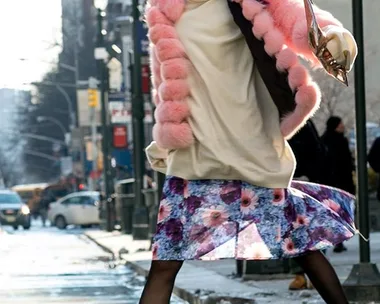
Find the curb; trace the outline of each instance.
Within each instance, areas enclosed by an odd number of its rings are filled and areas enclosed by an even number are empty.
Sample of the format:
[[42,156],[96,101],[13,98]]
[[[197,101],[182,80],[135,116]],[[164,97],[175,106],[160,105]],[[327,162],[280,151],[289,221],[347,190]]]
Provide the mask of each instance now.
[[[199,290],[193,292],[174,285],[173,293],[181,299],[191,304],[256,304],[256,301],[251,299],[232,297],[216,295],[211,292],[207,292]],[[136,272],[139,276],[147,277],[149,272],[145,269],[137,264],[131,261],[125,260],[127,265]]]
[[116,256],[114,252],[106,246],[105,246],[98,241],[97,240],[86,233],[82,234],[94,243],[104,251],[110,254],[111,254],[112,258],[112,260],[115,260]]
[[[241,298],[225,296],[221,296],[207,291],[197,290],[194,292],[188,290],[174,285],[173,292],[174,294],[181,299],[191,304],[256,304],[257,302],[251,299]],[[127,266],[128,266],[140,276],[146,278],[150,272],[136,263],[120,256],[120,259],[124,261]],[[107,253],[111,254],[113,259],[116,259],[116,254],[109,248],[86,233],[82,234]]]
[[[198,297],[194,294],[184,289],[174,286],[173,291],[174,294],[183,300],[188,302],[192,304],[204,304],[201,302],[199,302],[199,297]],[[131,261],[125,260],[127,266],[128,266],[137,273],[137,274],[146,278],[150,272],[145,269],[137,264]]]

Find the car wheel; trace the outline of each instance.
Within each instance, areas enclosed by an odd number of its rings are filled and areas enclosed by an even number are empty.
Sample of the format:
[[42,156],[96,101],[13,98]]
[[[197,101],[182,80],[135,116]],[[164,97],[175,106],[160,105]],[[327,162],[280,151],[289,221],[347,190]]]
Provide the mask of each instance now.
[[29,216],[27,217],[26,217],[23,225],[23,229],[25,230],[29,230],[31,227],[31,217]]
[[57,216],[55,220],[55,226],[59,229],[61,230],[66,229],[67,225],[67,223],[64,217],[60,215],[61,216]]
[[18,230],[19,227],[17,226],[13,226],[14,231],[15,230]]

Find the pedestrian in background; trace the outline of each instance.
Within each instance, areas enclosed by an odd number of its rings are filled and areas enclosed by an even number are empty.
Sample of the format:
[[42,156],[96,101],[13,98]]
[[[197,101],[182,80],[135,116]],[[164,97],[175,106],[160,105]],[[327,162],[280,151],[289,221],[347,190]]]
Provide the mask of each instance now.
[[[368,162],[371,167],[375,172],[379,174],[380,172],[380,137],[378,137],[374,142],[371,147],[368,157]],[[380,176],[378,176],[377,194],[377,198],[380,202]]]
[[[355,232],[353,217],[353,197],[345,192],[316,184],[292,181],[295,165],[295,159],[286,139],[292,137],[317,108],[320,95],[316,85],[311,81],[307,70],[298,60],[297,53],[315,61],[315,56],[308,45],[304,4],[302,0],[261,1],[243,0],[237,1],[223,0],[150,0],[145,17],[149,28],[150,48],[156,108],[155,112],[156,122],[153,133],[154,140],[145,151],[154,170],[167,174],[159,210],[157,229],[153,245],[153,261],[141,299],[140,304],[169,304],[177,274],[186,260],[211,260],[229,258],[252,260],[295,258],[303,268],[325,301],[332,304],[348,304],[347,300],[337,275],[328,260],[319,250],[351,238]],[[330,13],[317,9],[317,17],[323,18],[324,26],[330,25],[328,38],[334,41],[340,57],[345,57],[342,50],[349,52],[348,58],[355,59],[357,50],[354,38]],[[297,46],[291,44],[291,37],[297,37]]]
[[[327,158],[328,160],[326,164],[331,170],[331,180],[326,184],[338,188],[355,195],[355,187],[353,179],[354,161],[352,154],[349,148],[349,142],[345,135],[345,126],[341,118],[337,116],[331,116],[327,121],[326,126],[326,130],[322,137],[322,140],[327,149]],[[342,242],[334,247],[334,252],[339,253],[347,250],[347,249]]]
[[[289,142],[295,156],[297,164],[294,176],[294,180],[301,180],[314,183],[327,184],[331,181],[331,173],[330,168],[327,164],[327,151],[312,120],[308,120],[306,124]],[[311,283],[308,284],[305,273],[301,267],[297,263],[294,259],[290,259],[290,265],[291,271],[295,276],[294,280],[290,283],[289,288],[291,290],[300,290],[313,287]]]

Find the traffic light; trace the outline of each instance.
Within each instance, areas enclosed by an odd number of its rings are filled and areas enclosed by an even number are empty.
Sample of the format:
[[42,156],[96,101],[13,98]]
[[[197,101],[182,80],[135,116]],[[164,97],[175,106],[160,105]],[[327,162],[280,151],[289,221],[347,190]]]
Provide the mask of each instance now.
[[88,89],[88,103],[89,107],[94,107],[94,108],[98,106],[98,93],[96,89]]

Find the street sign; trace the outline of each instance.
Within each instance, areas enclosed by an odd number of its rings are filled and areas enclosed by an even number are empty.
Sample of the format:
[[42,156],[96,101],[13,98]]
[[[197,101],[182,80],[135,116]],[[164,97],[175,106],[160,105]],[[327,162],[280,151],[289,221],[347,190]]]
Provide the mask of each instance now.
[[98,47],[96,48],[95,48],[94,52],[94,56],[96,60],[107,60],[109,56],[109,55],[105,47]]
[[60,160],[61,170],[61,174],[64,176],[66,176],[72,173],[73,171],[73,162],[71,157],[61,157]]
[[109,72],[109,84],[110,90],[115,91],[121,91],[123,79],[122,76],[122,65],[120,61],[115,58],[112,58],[108,64]]
[[108,98],[109,102],[122,102],[127,101],[126,98],[126,94],[124,92],[118,91],[116,92],[111,92],[108,94]]
[[111,121],[113,124],[124,123],[130,123],[132,120],[132,116],[131,103],[127,102],[115,101],[111,102],[109,102],[109,112],[111,116]]
[[128,145],[127,128],[124,124],[124,126],[114,126],[113,129],[113,144],[114,148],[119,148],[117,149],[126,148]]
[[139,44],[139,49],[140,53],[142,56],[150,54],[149,53],[149,48],[148,31],[148,27],[146,23],[141,21],[139,21],[138,24],[138,32],[137,32]]

